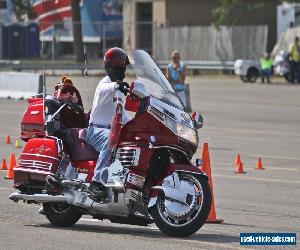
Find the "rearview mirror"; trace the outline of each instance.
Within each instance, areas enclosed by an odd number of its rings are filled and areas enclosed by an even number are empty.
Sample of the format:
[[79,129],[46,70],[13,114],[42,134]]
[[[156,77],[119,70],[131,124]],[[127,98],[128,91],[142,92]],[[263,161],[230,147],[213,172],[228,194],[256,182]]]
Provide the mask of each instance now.
[[199,129],[203,127],[203,119],[202,115],[198,112],[193,112],[192,115],[192,119],[195,125],[196,129]]

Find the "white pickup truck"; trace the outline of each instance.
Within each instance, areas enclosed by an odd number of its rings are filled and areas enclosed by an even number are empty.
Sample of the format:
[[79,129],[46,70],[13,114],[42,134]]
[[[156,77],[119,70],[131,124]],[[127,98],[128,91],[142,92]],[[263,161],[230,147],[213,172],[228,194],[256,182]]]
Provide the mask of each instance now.
[[235,74],[240,76],[240,77],[243,82],[247,82],[254,83],[260,75],[260,65],[259,61],[251,60],[246,60],[238,59],[237,61],[236,59],[234,66],[234,70]]
[[[234,66],[234,70],[235,74],[240,76],[240,77],[243,82],[247,82],[254,83],[260,75],[260,70],[261,70],[259,61],[251,60],[245,60],[239,59],[235,61]],[[292,79],[290,69],[288,57],[288,53],[283,51],[281,51],[275,56],[273,66],[274,72],[273,70],[274,75],[283,76],[290,83]]]

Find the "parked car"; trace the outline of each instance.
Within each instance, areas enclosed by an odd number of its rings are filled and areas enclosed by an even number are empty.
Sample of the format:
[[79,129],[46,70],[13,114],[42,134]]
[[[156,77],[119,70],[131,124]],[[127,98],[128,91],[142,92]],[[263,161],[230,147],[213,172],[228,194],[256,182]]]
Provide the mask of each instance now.
[[246,60],[238,59],[237,61],[236,59],[234,66],[234,70],[235,74],[240,76],[241,80],[244,82],[248,82],[253,83],[257,81],[257,79],[260,75],[260,65],[259,61],[251,60]]
[[290,70],[289,57],[287,52],[281,51],[275,56],[274,61],[274,70],[275,74],[282,76],[290,83],[292,78]]
[[[243,82],[248,82],[253,83],[257,81],[257,79],[260,75],[260,70],[261,70],[259,61],[251,60],[245,60],[239,59],[235,61],[234,68],[235,74],[240,76],[240,77]],[[280,51],[274,58],[273,68],[274,72],[273,70],[274,75],[282,76],[287,80],[285,81],[291,82],[290,66],[289,61],[288,52]]]

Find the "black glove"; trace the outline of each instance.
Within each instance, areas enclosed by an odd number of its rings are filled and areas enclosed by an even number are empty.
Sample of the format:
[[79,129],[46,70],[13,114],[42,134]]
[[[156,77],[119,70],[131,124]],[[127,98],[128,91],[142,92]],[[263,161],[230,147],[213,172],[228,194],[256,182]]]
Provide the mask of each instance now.
[[73,102],[67,102],[67,107],[71,110],[72,110],[77,113],[83,113],[83,107]]
[[116,88],[126,96],[128,93],[130,89],[130,87],[128,83],[126,82],[117,82],[118,86],[118,88]]

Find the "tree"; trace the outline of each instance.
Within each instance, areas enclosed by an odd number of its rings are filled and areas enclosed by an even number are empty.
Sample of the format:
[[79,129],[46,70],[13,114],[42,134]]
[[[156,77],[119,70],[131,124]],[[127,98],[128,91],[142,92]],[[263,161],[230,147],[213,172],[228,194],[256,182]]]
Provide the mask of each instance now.
[[80,0],[71,0],[72,12],[72,16],[73,36],[73,41],[74,51],[77,63],[78,62],[83,62],[84,60],[84,52],[83,47],[82,30],[81,20],[80,9]]
[[249,1],[247,4],[247,0],[218,0],[218,5],[217,7],[213,9],[213,17],[214,23],[217,27],[221,25],[234,25],[238,22],[238,18],[234,15],[232,15],[232,12],[237,8],[241,8],[245,11],[253,11],[261,8],[264,7],[265,1],[261,0],[254,4],[252,2],[250,5]]
[[[216,8],[213,9],[213,21],[214,23],[217,27],[221,25],[233,25],[237,24],[239,18],[234,15],[233,16],[234,9],[238,8],[241,9],[246,12],[258,10],[258,9],[263,8],[267,0],[259,0],[255,3],[249,3],[249,1],[245,0],[218,0],[218,4]],[[277,0],[278,4],[280,4],[284,2],[296,3],[300,3],[300,0]]]
[[27,19],[31,20],[36,18],[36,15],[33,10],[32,5],[32,1],[30,0],[14,0],[12,1],[13,5],[13,10],[16,17],[18,21],[26,21]]

